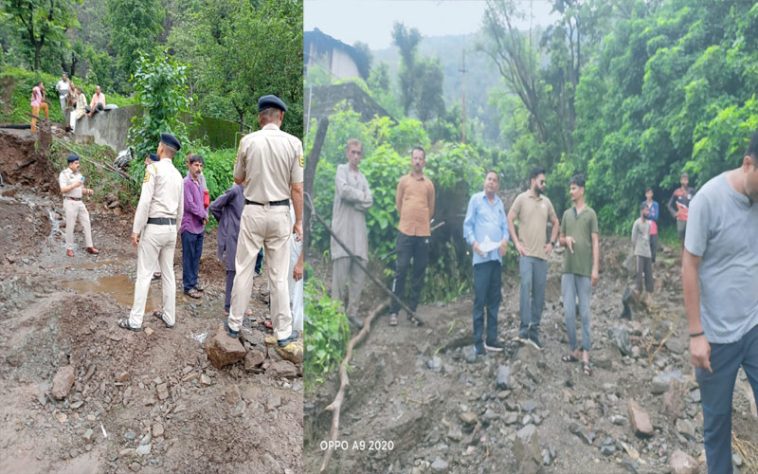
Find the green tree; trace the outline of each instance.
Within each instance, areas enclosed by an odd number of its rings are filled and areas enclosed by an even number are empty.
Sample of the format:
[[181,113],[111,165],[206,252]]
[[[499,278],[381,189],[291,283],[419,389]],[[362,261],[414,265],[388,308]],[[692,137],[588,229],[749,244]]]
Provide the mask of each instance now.
[[401,59],[401,65],[398,79],[402,104],[405,115],[408,115],[416,100],[416,51],[421,38],[419,31],[415,28],[408,29],[400,22],[394,24],[392,33],[393,43],[397,46],[400,51]]
[[124,84],[134,71],[140,53],[152,53],[157,44],[157,40],[162,32],[163,22],[165,14],[163,8],[158,0],[107,0],[108,13],[107,20],[110,31],[110,48],[115,53],[117,66]]
[[71,27],[79,26],[74,11],[74,5],[81,3],[81,0],[4,0],[3,5],[3,11],[8,14],[16,26],[18,32],[31,53],[33,71],[40,71],[43,46],[66,41],[65,31]]

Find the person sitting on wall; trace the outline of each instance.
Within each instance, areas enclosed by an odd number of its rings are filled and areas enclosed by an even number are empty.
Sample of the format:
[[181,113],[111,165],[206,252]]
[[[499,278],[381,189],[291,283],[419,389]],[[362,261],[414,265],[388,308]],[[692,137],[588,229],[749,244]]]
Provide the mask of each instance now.
[[106,105],[106,101],[105,96],[101,91],[99,84],[96,88],[95,94],[92,97],[91,101],[90,101],[88,117],[92,117],[96,112],[105,110]]

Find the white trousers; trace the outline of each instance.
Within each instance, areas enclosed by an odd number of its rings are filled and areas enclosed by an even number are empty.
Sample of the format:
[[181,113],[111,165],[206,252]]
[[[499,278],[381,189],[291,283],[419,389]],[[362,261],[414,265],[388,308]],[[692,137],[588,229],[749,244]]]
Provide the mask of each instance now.
[[137,273],[133,304],[129,318],[130,327],[141,327],[142,325],[147,297],[153,273],[158,262],[161,274],[163,318],[167,325],[175,324],[176,312],[175,308],[176,290],[175,277],[173,265],[177,234],[177,225],[165,225],[147,224],[140,237],[137,260]]
[[91,225],[89,215],[85,205],[82,201],[78,201],[64,198],[64,207],[66,222],[66,230],[65,237],[67,249],[73,250],[74,238],[74,230],[77,220],[80,222],[84,230],[85,242],[86,247],[93,247],[91,231]]
[[257,255],[262,246],[265,253],[271,305],[270,310],[275,335],[279,340],[288,338],[292,331],[292,318],[290,310],[288,288],[288,274],[290,251],[289,241],[292,228],[288,206],[274,206],[246,205],[241,216],[240,229],[235,263],[236,267],[236,274],[233,285],[231,305],[228,320],[229,327],[237,332],[242,325],[244,315],[253,286],[254,268]]

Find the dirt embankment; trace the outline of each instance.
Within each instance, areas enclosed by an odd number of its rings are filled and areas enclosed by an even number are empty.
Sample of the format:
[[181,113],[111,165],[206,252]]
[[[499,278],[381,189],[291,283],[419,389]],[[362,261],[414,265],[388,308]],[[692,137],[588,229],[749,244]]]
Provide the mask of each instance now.
[[[693,463],[694,472],[705,473],[700,396],[689,361],[686,318],[682,306],[677,250],[664,249],[656,266],[656,291],[650,305],[634,304],[632,321],[621,319],[623,294],[633,278],[625,264],[629,244],[614,238],[603,242],[603,273],[591,299],[593,375],[584,375],[580,364],[560,361],[568,351],[560,288],[561,256],[551,258],[542,327],[543,351],[518,344],[518,275],[505,276],[498,334],[506,343],[505,352],[477,359],[471,352],[471,300],[419,308],[419,315],[428,323],[418,329],[403,319],[397,328],[388,327],[386,317],[377,320],[368,339],[355,353],[348,394],[342,409],[340,438],[327,472],[480,473],[526,472],[563,473],[669,473],[673,463]],[[736,472],[755,472],[758,461],[758,419],[746,375],[741,370],[735,387],[734,424]],[[305,472],[319,472],[332,414],[324,410],[336,393],[337,381],[334,377],[305,400]],[[637,434],[643,411],[651,422],[646,434]]]
[[[94,243],[102,252],[97,258],[86,254],[80,228],[75,232],[75,258],[65,257],[62,199],[55,193],[57,173],[29,147],[28,131],[0,133],[0,169],[6,184],[0,191],[0,249],[0,419],[4,428],[0,433],[0,472],[40,472],[97,473],[148,472],[219,473],[302,472],[302,368],[290,364],[264,342],[267,307],[258,297],[251,299],[252,317],[243,332],[244,348],[262,355],[262,360],[216,369],[210,364],[202,343],[213,335],[223,320],[224,273],[215,256],[215,239],[212,233],[206,239],[199,277],[206,287],[202,301],[185,298],[181,291],[181,245],[177,246],[175,270],[177,279],[177,326],[170,330],[146,313],[143,333],[132,333],[116,327],[117,318],[128,316],[134,282],[136,251],[130,244],[131,211],[120,215],[100,202],[86,202],[91,214]],[[55,376],[64,367],[72,367],[71,388],[61,400],[56,398]],[[148,312],[160,305],[160,281],[151,284]],[[258,281],[255,293],[262,291]]]

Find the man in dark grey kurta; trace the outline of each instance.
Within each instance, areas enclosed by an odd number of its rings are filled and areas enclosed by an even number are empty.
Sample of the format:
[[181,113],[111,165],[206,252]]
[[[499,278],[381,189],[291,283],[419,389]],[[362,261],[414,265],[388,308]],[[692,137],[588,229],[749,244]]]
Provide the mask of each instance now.
[[227,315],[230,307],[233,283],[236,272],[235,261],[241,214],[245,204],[242,186],[235,184],[222,195],[212,202],[209,209],[219,223],[217,238],[217,255],[224,264],[227,272],[224,310]]
[[346,245],[353,258],[333,238],[331,242],[331,257],[333,262],[332,285],[332,296],[345,304],[348,319],[358,327],[362,327],[362,322],[357,316],[361,295],[366,276],[356,262],[360,259],[365,267],[368,261],[368,240],[365,213],[374,202],[365,176],[358,169],[363,153],[362,143],[355,139],[349,139],[346,146],[347,163],[338,166],[335,179],[335,194],[332,217],[332,230],[339,240]]

